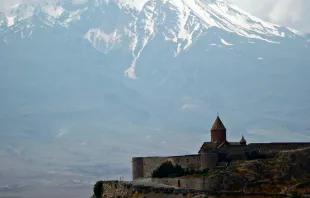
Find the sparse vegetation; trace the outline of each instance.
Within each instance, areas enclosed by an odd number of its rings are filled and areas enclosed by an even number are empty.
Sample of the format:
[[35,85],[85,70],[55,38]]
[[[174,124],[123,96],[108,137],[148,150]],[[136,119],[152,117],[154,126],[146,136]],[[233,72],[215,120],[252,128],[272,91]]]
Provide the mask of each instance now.
[[207,169],[200,171],[199,170],[197,171],[189,169],[183,169],[181,166],[177,165],[173,165],[172,162],[168,161],[163,163],[153,171],[152,176],[154,178],[170,178],[186,176],[195,175],[196,177],[199,176],[204,176],[208,175],[209,170]]
[[136,193],[134,194],[133,194],[131,198],[138,198],[143,197],[144,194],[142,193]]
[[246,153],[246,156],[247,160],[251,160],[262,159],[266,159],[268,156],[264,153],[263,153],[258,150],[256,150],[249,153]]
[[302,195],[297,192],[292,192],[291,197],[289,198],[302,198]]
[[172,177],[176,177],[181,176],[184,172],[183,168],[181,166],[177,165],[174,166],[171,161],[168,161],[163,163],[153,171],[152,176],[154,178],[161,178]]
[[97,181],[93,188],[94,194],[96,197],[97,198],[101,198],[103,193],[103,181]]
[[291,180],[291,184],[296,185],[298,182],[298,180],[294,177],[292,177]]

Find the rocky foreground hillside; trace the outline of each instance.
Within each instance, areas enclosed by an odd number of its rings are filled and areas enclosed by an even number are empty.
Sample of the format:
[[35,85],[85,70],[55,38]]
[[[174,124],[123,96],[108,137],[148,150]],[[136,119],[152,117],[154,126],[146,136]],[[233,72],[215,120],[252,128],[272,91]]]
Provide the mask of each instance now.
[[[262,196],[267,197],[290,197],[295,193],[306,195],[310,190],[310,148],[303,148],[305,149],[289,150],[283,151],[276,153],[274,158],[257,160],[243,161],[239,161],[232,163],[229,167],[220,166],[209,172],[208,178],[213,178],[212,183],[205,191],[192,190],[166,186],[167,187],[159,187],[143,185],[113,181],[103,182],[103,197],[145,197],[174,197],[206,197],[214,195],[222,195],[228,197],[236,197],[240,196],[245,197],[258,197]],[[199,175],[193,175],[185,177],[189,179],[199,178]]]
[[[222,170],[215,170],[210,173],[209,177],[213,177],[217,179],[213,186],[215,191],[226,190],[234,191],[239,190],[247,192],[283,193],[289,193],[296,190],[300,192],[310,192],[310,148],[304,148],[306,149],[290,150],[284,151],[277,153],[274,158],[269,159],[245,161],[239,161],[228,167]],[[224,185],[228,183],[225,178],[233,177],[235,177],[235,182],[231,185]]]

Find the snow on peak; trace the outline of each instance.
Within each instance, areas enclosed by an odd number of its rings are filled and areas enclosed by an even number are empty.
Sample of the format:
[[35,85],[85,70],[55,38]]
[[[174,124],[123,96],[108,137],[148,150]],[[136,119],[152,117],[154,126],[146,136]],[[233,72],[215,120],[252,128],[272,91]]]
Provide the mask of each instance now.
[[[282,27],[278,25],[264,21],[246,12],[234,5],[228,4],[222,1],[216,0],[115,0],[121,9],[133,10],[138,11],[131,14],[133,17],[133,21],[126,29],[126,34],[131,38],[131,42],[130,46],[133,54],[133,60],[131,66],[125,71],[125,75],[130,78],[136,79],[135,70],[137,61],[141,53],[149,41],[156,32],[157,26],[165,27],[161,32],[166,40],[175,43],[174,55],[177,56],[183,51],[189,49],[198,37],[208,32],[208,29],[215,27],[237,35],[251,39],[257,39],[272,43],[278,43],[273,40],[277,37],[285,37],[287,33],[297,35],[303,35],[297,31]],[[220,38],[221,43],[227,46],[232,46],[233,44]]]
[[[4,15],[5,22],[2,22],[0,16],[0,24],[5,24],[9,27],[24,19],[28,18],[36,14],[38,10],[47,16],[45,22],[52,26],[57,23],[69,28],[79,22],[83,23],[83,28],[86,24],[91,23],[92,15],[97,17],[94,21],[100,20],[113,22],[114,18],[103,18],[118,15],[118,11],[124,12],[125,20],[119,20],[121,24],[113,24],[113,27],[108,27],[109,23],[102,26],[94,23],[87,27],[87,30],[83,32],[84,38],[88,40],[94,48],[102,52],[107,53],[114,47],[123,41],[129,40],[129,47],[132,53],[132,61],[130,67],[125,71],[125,75],[130,78],[136,79],[135,70],[140,55],[151,40],[157,35],[162,35],[166,41],[171,42],[175,45],[174,54],[176,56],[190,48],[201,35],[209,34],[212,27],[250,39],[257,39],[273,43],[280,37],[302,36],[303,34],[295,30],[264,21],[242,10],[235,5],[231,5],[219,0],[92,0],[93,5],[88,3],[68,10],[59,3],[51,2],[45,2],[38,5],[31,5],[17,4],[11,7]],[[220,42],[226,46],[238,45],[238,44],[229,42],[220,37]],[[115,4],[120,8],[117,12],[115,9],[109,9],[109,4]],[[26,34],[20,35],[24,38]],[[93,15],[93,11],[98,13]]]
[[260,39],[261,37],[259,34],[271,35],[276,36],[282,36],[281,31],[280,33],[277,26],[270,23],[265,22],[243,11],[236,6],[227,4],[221,1],[207,0],[209,1],[203,0],[164,0],[164,2],[168,2],[178,7],[185,7],[189,8],[191,12],[201,20],[205,28],[216,27],[223,29],[230,32],[234,32],[242,36],[252,38],[256,38]]
[[15,16],[9,17],[8,15],[7,19],[7,23],[8,27],[13,26],[15,23]]
[[44,11],[49,15],[55,18],[59,18],[65,10],[62,6],[56,6],[53,4],[47,4],[47,5],[43,7]]
[[[149,0],[115,0],[118,5],[122,8],[127,8],[137,10],[137,11],[141,11],[142,10],[144,6]],[[111,1],[107,1],[108,4]]]
[[46,14],[47,17],[57,19],[62,15],[65,10],[61,5],[57,5],[56,3],[52,2],[43,2],[45,3],[35,4],[15,4],[5,9],[3,13],[6,19],[8,27],[12,26],[18,22],[23,20],[26,19],[30,18],[35,15],[42,12]]
[[84,7],[86,8],[76,10],[76,11],[69,12],[69,17],[63,21],[63,23],[67,28],[71,22],[74,22],[81,19],[80,15],[88,9],[88,7]]
[[229,43],[223,39],[221,39],[221,41],[224,45],[231,46],[234,44]]
[[305,36],[306,34],[294,29],[287,27],[287,29],[297,35],[301,36]]
[[93,28],[88,31],[84,37],[85,38],[90,41],[95,49],[96,49],[102,52],[107,53],[117,44],[120,42],[121,35],[118,30],[115,30],[111,33],[106,33],[102,30]]
[[[155,3],[161,3],[165,5],[170,5],[170,10],[177,10],[180,14],[179,16],[185,21],[189,13],[199,18],[202,22],[205,28],[216,27],[223,29],[227,31],[236,33],[249,38],[262,39],[262,35],[284,37],[284,32],[280,31],[280,26],[272,23],[266,22],[244,11],[237,6],[233,4],[229,4],[225,2],[218,0],[156,0]],[[152,0],[115,0],[121,8],[129,9],[133,9],[141,12],[145,4]],[[299,35],[303,35],[302,33],[292,29],[288,28],[287,29],[295,34]]]

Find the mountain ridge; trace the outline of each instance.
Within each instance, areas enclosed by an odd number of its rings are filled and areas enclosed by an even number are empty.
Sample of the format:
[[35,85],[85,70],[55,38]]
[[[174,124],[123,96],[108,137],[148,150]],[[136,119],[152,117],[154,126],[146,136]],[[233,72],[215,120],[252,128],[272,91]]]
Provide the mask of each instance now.
[[[114,28],[107,31],[99,22],[97,26],[91,26],[78,33],[90,42],[94,48],[104,53],[107,53],[120,45],[125,39],[132,53],[132,61],[128,69],[124,71],[124,75],[132,79],[137,79],[135,72],[136,63],[139,58],[142,51],[155,36],[161,33],[163,35],[166,42],[171,42],[175,44],[174,56],[176,56],[181,52],[185,51],[201,36],[206,34],[215,33],[211,28],[217,28],[225,31],[229,33],[233,33],[245,38],[262,40],[267,42],[279,44],[278,38],[283,38],[288,37],[292,38],[299,37],[306,37],[306,35],[293,29],[265,22],[253,16],[234,5],[227,4],[221,1],[211,0],[180,1],[178,0],[152,0],[112,1],[101,1],[95,0],[81,5],[72,11],[65,8],[65,4],[45,3],[38,5],[34,4],[24,5],[26,4],[15,5],[8,11],[9,15],[5,16],[1,23],[6,25],[0,32],[0,36],[4,37],[4,41],[8,44],[9,40],[10,32],[14,31],[14,33],[20,32],[21,39],[30,37],[37,27],[33,24],[34,19],[41,20],[43,26],[52,27],[56,25],[62,26],[67,29],[71,29],[80,24],[92,22],[90,17],[95,10],[96,20],[106,17],[106,13],[110,13],[107,9],[113,8],[118,14],[119,22],[110,22]],[[228,46],[232,46],[233,44],[218,36],[222,44]]]
[[[130,178],[130,164],[131,156],[139,156],[196,153],[202,141],[209,141],[209,129],[218,111],[228,130],[228,136],[231,141],[239,141],[242,133],[248,142],[305,141],[309,138],[310,97],[309,78],[310,69],[309,44],[307,36],[296,34],[288,29],[275,26],[278,31],[274,35],[253,20],[253,30],[245,33],[259,36],[264,39],[250,38],[226,30],[229,28],[240,27],[235,23],[230,24],[227,17],[212,19],[226,29],[214,26],[206,28],[205,22],[194,13],[190,11],[190,7],[184,4],[179,6],[159,1],[148,1],[141,11],[124,7],[120,8],[116,1],[91,1],[81,5],[73,5],[68,1],[58,4],[33,4],[33,6],[44,6],[32,15],[21,11],[34,10],[15,6],[16,20],[10,21],[11,26],[7,26],[8,19],[2,15],[3,20],[0,29],[0,90],[3,97],[0,97],[0,152],[6,154],[1,156],[11,156],[9,147],[21,152],[13,156],[27,164],[29,159],[39,167],[58,171],[65,170],[77,174],[86,174],[92,178],[117,178],[123,174]],[[115,170],[115,165],[103,166],[112,162],[120,166]],[[6,177],[11,179],[10,172],[5,170]],[[32,176],[21,166],[21,170]],[[267,34],[259,34],[262,30]],[[220,16],[217,11],[214,16]],[[102,172],[97,170],[102,166]],[[281,32],[285,33],[283,38]]]

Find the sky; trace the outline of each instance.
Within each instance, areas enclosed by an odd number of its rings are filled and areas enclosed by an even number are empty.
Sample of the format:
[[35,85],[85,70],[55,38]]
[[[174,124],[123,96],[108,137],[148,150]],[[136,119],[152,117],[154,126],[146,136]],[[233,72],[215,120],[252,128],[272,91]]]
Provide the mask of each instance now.
[[[310,0],[249,0],[223,0],[237,5],[241,8],[250,13],[258,17],[267,21],[286,26],[305,32],[310,32],[310,12],[307,11],[310,9]],[[32,2],[45,1],[43,0],[0,0],[0,9],[2,9],[9,4],[15,3],[26,2]],[[71,0],[75,3],[80,3],[86,0]]]

